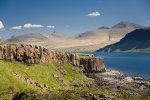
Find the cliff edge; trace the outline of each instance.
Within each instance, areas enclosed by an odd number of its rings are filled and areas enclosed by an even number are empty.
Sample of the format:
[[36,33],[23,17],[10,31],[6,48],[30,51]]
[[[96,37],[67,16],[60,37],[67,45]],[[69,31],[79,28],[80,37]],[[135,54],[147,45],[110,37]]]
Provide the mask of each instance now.
[[71,53],[61,52],[54,51],[43,47],[34,45],[30,45],[22,44],[18,45],[4,44],[5,45],[0,45],[0,59],[9,60],[13,60],[21,62],[27,64],[34,64],[49,63],[51,61],[56,61],[56,62],[61,64],[64,63],[70,63],[83,69],[83,71],[88,72],[103,72],[105,71],[105,67],[104,62],[102,58],[95,57],[92,55],[87,55],[75,53]]

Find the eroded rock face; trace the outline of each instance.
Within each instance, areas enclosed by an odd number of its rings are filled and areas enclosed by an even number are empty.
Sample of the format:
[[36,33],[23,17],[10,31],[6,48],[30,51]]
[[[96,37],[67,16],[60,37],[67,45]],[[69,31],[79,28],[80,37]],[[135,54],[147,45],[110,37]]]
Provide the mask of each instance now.
[[94,57],[93,55],[89,55],[87,56],[86,54],[84,58],[82,54],[82,57],[80,57],[80,54],[74,54],[74,53],[70,55],[71,60],[70,58],[70,60],[73,65],[78,66],[84,69],[85,72],[104,72],[105,71],[105,67],[103,59],[101,58]]
[[6,44],[4,45],[0,45],[0,59],[10,60],[14,60],[29,64],[34,64],[47,63],[53,60],[54,60],[59,64],[61,64],[70,63],[83,69],[85,73],[86,72],[101,72],[105,71],[105,67],[103,59],[101,58],[94,57],[93,55],[83,55],[75,53],[56,52],[55,52],[49,49],[39,46],[27,45],[23,44],[19,45],[14,45]]
[[51,50],[44,48],[40,46],[24,45],[1,45],[0,48],[0,59],[11,60],[16,60],[24,63],[33,64],[46,63],[53,59],[55,59],[55,52]]

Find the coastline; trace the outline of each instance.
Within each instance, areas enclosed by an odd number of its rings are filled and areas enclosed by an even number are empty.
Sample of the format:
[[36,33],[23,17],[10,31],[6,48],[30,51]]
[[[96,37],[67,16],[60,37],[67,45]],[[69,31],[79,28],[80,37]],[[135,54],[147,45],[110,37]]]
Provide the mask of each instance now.
[[150,90],[150,79],[148,78],[141,77],[135,76],[128,76],[128,75],[116,70],[108,69],[106,69],[106,72],[100,73],[89,73],[88,76],[91,77],[95,79],[99,87],[102,88],[114,90],[121,89],[119,88],[125,89],[136,92],[142,94],[149,94]]
[[94,52],[91,54],[95,54],[93,55],[98,57],[102,56],[103,57],[106,67],[106,68],[113,69],[120,71],[127,74],[131,76],[138,76],[146,78],[150,78],[150,73],[149,75],[150,71],[149,69],[150,61],[150,54],[148,53],[100,53]]

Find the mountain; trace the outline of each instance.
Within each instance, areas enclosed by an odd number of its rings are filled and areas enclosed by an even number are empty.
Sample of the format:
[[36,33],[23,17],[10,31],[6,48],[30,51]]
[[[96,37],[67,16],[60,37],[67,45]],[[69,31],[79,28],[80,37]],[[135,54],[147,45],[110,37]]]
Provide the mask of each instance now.
[[[113,35],[117,34],[118,35],[120,34],[120,35],[125,33],[126,34],[131,31],[135,29],[143,28],[144,26],[139,25],[137,24],[124,21],[122,21],[117,24],[111,27],[111,28],[103,26],[95,30],[89,31],[78,35],[79,38],[89,37],[93,36],[92,37],[96,36],[97,38],[98,35],[102,36],[107,34],[110,35],[110,34]],[[120,33],[118,34],[116,33]]]
[[103,26],[101,27],[97,28],[99,29],[109,29],[109,27]]
[[[142,26],[128,22],[121,22],[117,24],[110,28],[105,26],[100,27],[96,29],[92,30],[79,34],[76,36],[68,37],[65,35],[61,33],[56,32],[50,33],[45,36],[41,34],[37,33],[28,34],[17,36],[13,36],[5,42],[22,42],[27,44],[28,43],[35,45],[36,44],[44,46],[48,48],[60,50],[71,51],[94,51],[100,48],[102,48],[106,46],[117,42],[121,39],[128,33]],[[125,26],[123,27],[116,27],[119,26]]]
[[112,28],[135,28],[136,29],[143,28],[143,26],[137,24],[124,21],[121,21],[121,22],[113,26]]
[[[110,28],[105,26],[100,27],[97,29],[89,31],[79,34],[76,38],[76,39],[81,40],[85,40],[81,42],[80,41],[80,46],[72,47],[70,48],[73,50],[74,50],[91,51],[96,50],[100,48],[102,48],[106,46],[107,45],[109,45],[117,42],[121,39],[128,33],[129,33],[134,30],[136,29],[143,28],[143,26],[129,22],[122,21],[120,22],[119,23],[115,25]],[[69,49],[68,47],[67,51]]]
[[101,49],[97,50],[97,52],[150,52],[150,27],[146,27],[148,28],[137,29],[129,33],[122,39],[118,42],[107,46]]
[[38,42],[47,40],[48,38],[43,35],[39,33],[33,33],[29,34],[26,34],[17,36],[13,36],[5,41],[9,42]]
[[120,38],[126,34],[134,30],[135,29],[143,28],[143,26],[137,24],[124,21],[122,21],[117,24],[111,27],[111,28],[103,26],[95,30],[90,30],[92,31],[85,32],[81,34],[79,34],[77,38],[90,38],[94,37],[93,38],[97,37],[97,38],[99,37],[104,38],[102,37],[108,35],[106,36],[112,38],[119,37],[117,38],[121,37]]

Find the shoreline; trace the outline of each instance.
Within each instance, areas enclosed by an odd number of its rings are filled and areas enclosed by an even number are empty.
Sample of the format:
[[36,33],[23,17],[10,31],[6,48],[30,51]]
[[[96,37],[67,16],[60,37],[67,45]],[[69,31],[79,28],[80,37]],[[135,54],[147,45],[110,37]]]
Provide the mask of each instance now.
[[150,91],[150,80],[149,78],[145,78],[136,76],[128,76],[128,75],[116,70],[108,69],[106,69],[106,72],[100,73],[89,73],[88,76],[95,79],[97,83],[100,88],[107,88],[113,90],[115,90],[119,88],[119,89],[121,88],[129,90],[138,92],[139,93],[149,93]]
[[144,79],[150,80],[150,77],[145,77],[141,75],[134,74],[130,75],[129,73],[125,73],[122,71],[114,69],[109,68],[105,68],[106,70],[106,72],[113,72],[115,75],[115,73],[118,74],[123,75],[127,77],[140,77]]

